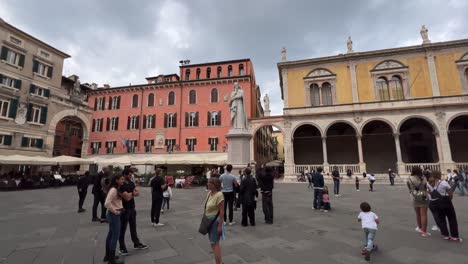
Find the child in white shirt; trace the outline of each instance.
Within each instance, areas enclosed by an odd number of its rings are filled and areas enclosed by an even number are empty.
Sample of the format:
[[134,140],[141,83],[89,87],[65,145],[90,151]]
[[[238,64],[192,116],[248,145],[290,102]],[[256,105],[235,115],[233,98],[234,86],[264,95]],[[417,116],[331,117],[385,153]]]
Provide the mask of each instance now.
[[167,186],[163,193],[163,201],[161,209],[162,213],[163,211],[163,210],[166,204],[167,204],[167,210],[171,209],[170,208],[169,202],[172,196],[172,190],[170,186]]
[[368,261],[370,260],[370,255],[372,251],[377,249],[377,245],[374,245],[374,240],[378,229],[379,219],[377,215],[371,211],[371,206],[366,202],[362,202],[360,205],[361,212],[358,216],[358,221],[361,222],[362,228],[365,234],[365,245],[361,253],[365,256],[365,260]]

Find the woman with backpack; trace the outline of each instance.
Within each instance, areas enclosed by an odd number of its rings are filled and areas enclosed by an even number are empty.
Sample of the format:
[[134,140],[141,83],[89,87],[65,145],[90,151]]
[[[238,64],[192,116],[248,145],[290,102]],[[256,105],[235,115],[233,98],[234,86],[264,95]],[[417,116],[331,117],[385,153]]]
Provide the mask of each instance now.
[[428,219],[427,215],[428,207],[427,186],[427,182],[423,175],[423,172],[421,168],[416,166],[412,168],[411,176],[408,179],[407,184],[408,188],[413,200],[413,206],[416,214],[417,226],[415,230],[420,233],[422,237],[430,236],[430,233],[427,233],[427,225]]

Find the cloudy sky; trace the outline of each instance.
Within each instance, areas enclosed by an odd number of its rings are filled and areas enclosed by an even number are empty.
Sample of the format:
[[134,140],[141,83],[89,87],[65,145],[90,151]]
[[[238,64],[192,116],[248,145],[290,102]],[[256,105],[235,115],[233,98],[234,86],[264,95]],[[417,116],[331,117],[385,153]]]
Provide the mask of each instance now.
[[187,58],[196,63],[243,58],[251,58],[254,64],[257,81],[262,90],[262,94],[269,93],[273,114],[282,114],[282,105],[276,64],[280,59],[280,51],[283,46],[287,48],[289,60],[317,57],[345,53],[347,36],[352,36],[355,51],[362,51],[420,44],[419,30],[422,24],[427,25],[431,41],[439,41],[468,38],[468,0],[352,0],[296,0],[234,0],[160,0],[40,0],[0,0],[0,17],[19,28],[71,55],[65,64],[64,75],[78,74],[83,82],[108,83],[113,86],[144,83],[146,77],[164,73],[178,72],[178,60]]

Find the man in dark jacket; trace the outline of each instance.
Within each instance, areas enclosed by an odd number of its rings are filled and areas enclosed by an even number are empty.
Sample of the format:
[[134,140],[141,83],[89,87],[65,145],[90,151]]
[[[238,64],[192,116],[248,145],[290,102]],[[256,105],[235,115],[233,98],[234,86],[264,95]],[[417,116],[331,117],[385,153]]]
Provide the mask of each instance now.
[[324,181],[323,174],[322,176],[323,169],[322,167],[318,167],[316,172],[312,175],[312,182],[314,186],[314,195],[313,206],[314,210],[318,210],[323,211],[321,207],[322,203],[323,193]]
[[268,224],[273,224],[273,208],[272,195],[272,191],[274,184],[274,177],[273,172],[271,167],[266,167],[264,173],[260,174],[262,175],[257,175],[262,196],[262,204],[263,212],[265,216],[265,223]]
[[246,168],[244,171],[245,175],[241,183],[240,188],[240,193],[242,201],[242,217],[241,226],[247,226],[247,216],[249,219],[249,221],[252,226],[255,226],[255,197],[258,197],[257,185],[256,180],[252,177],[250,168]]
[[80,176],[77,183],[77,187],[79,196],[79,206],[78,213],[84,212],[87,210],[83,209],[83,207],[84,201],[86,197],[89,184],[89,171],[86,171],[85,174]]
[[[110,174],[109,172],[109,168],[105,165],[102,169],[94,179],[93,185],[92,192],[94,196],[94,199],[92,211],[92,221],[95,221],[106,222],[106,209],[104,205],[106,194],[103,189],[102,182],[106,182],[104,181],[109,178]],[[101,206],[101,218],[97,218],[97,208],[100,202]]]

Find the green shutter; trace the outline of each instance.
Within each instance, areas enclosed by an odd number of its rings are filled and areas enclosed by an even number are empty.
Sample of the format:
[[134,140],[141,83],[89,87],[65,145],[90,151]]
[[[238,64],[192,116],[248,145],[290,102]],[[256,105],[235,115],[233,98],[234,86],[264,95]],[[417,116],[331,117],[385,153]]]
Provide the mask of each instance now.
[[29,139],[30,138],[24,137],[22,137],[21,146],[23,147],[27,147]]
[[27,113],[27,121],[32,121],[32,109],[33,105],[30,103],[28,104]]
[[18,99],[11,99],[10,102],[9,117],[11,118],[15,118],[16,116],[18,104]]
[[40,123],[42,124],[46,124],[47,116],[47,112],[48,108],[46,107],[41,107],[41,114]]
[[18,89],[22,89],[21,88],[22,81],[18,79],[16,81],[15,79],[14,87]]
[[7,58],[8,48],[4,46],[3,45],[1,52],[0,58],[1,60],[5,60],[5,62]]
[[30,86],[29,92],[32,94],[35,92],[35,87],[32,83]]
[[48,67],[47,77],[52,78],[53,72],[53,67],[48,66],[50,67]]
[[12,136],[10,135],[4,135],[4,145],[10,146],[12,143]]
[[49,98],[50,96],[50,90],[49,89],[45,89],[44,96],[45,94],[45,97]]
[[19,53],[20,58],[19,56],[19,66],[24,68],[25,56],[26,55],[20,54]]
[[36,143],[36,147],[42,149],[43,145],[43,139],[37,139]]
[[37,60],[33,60],[33,72],[38,73],[39,62]]

